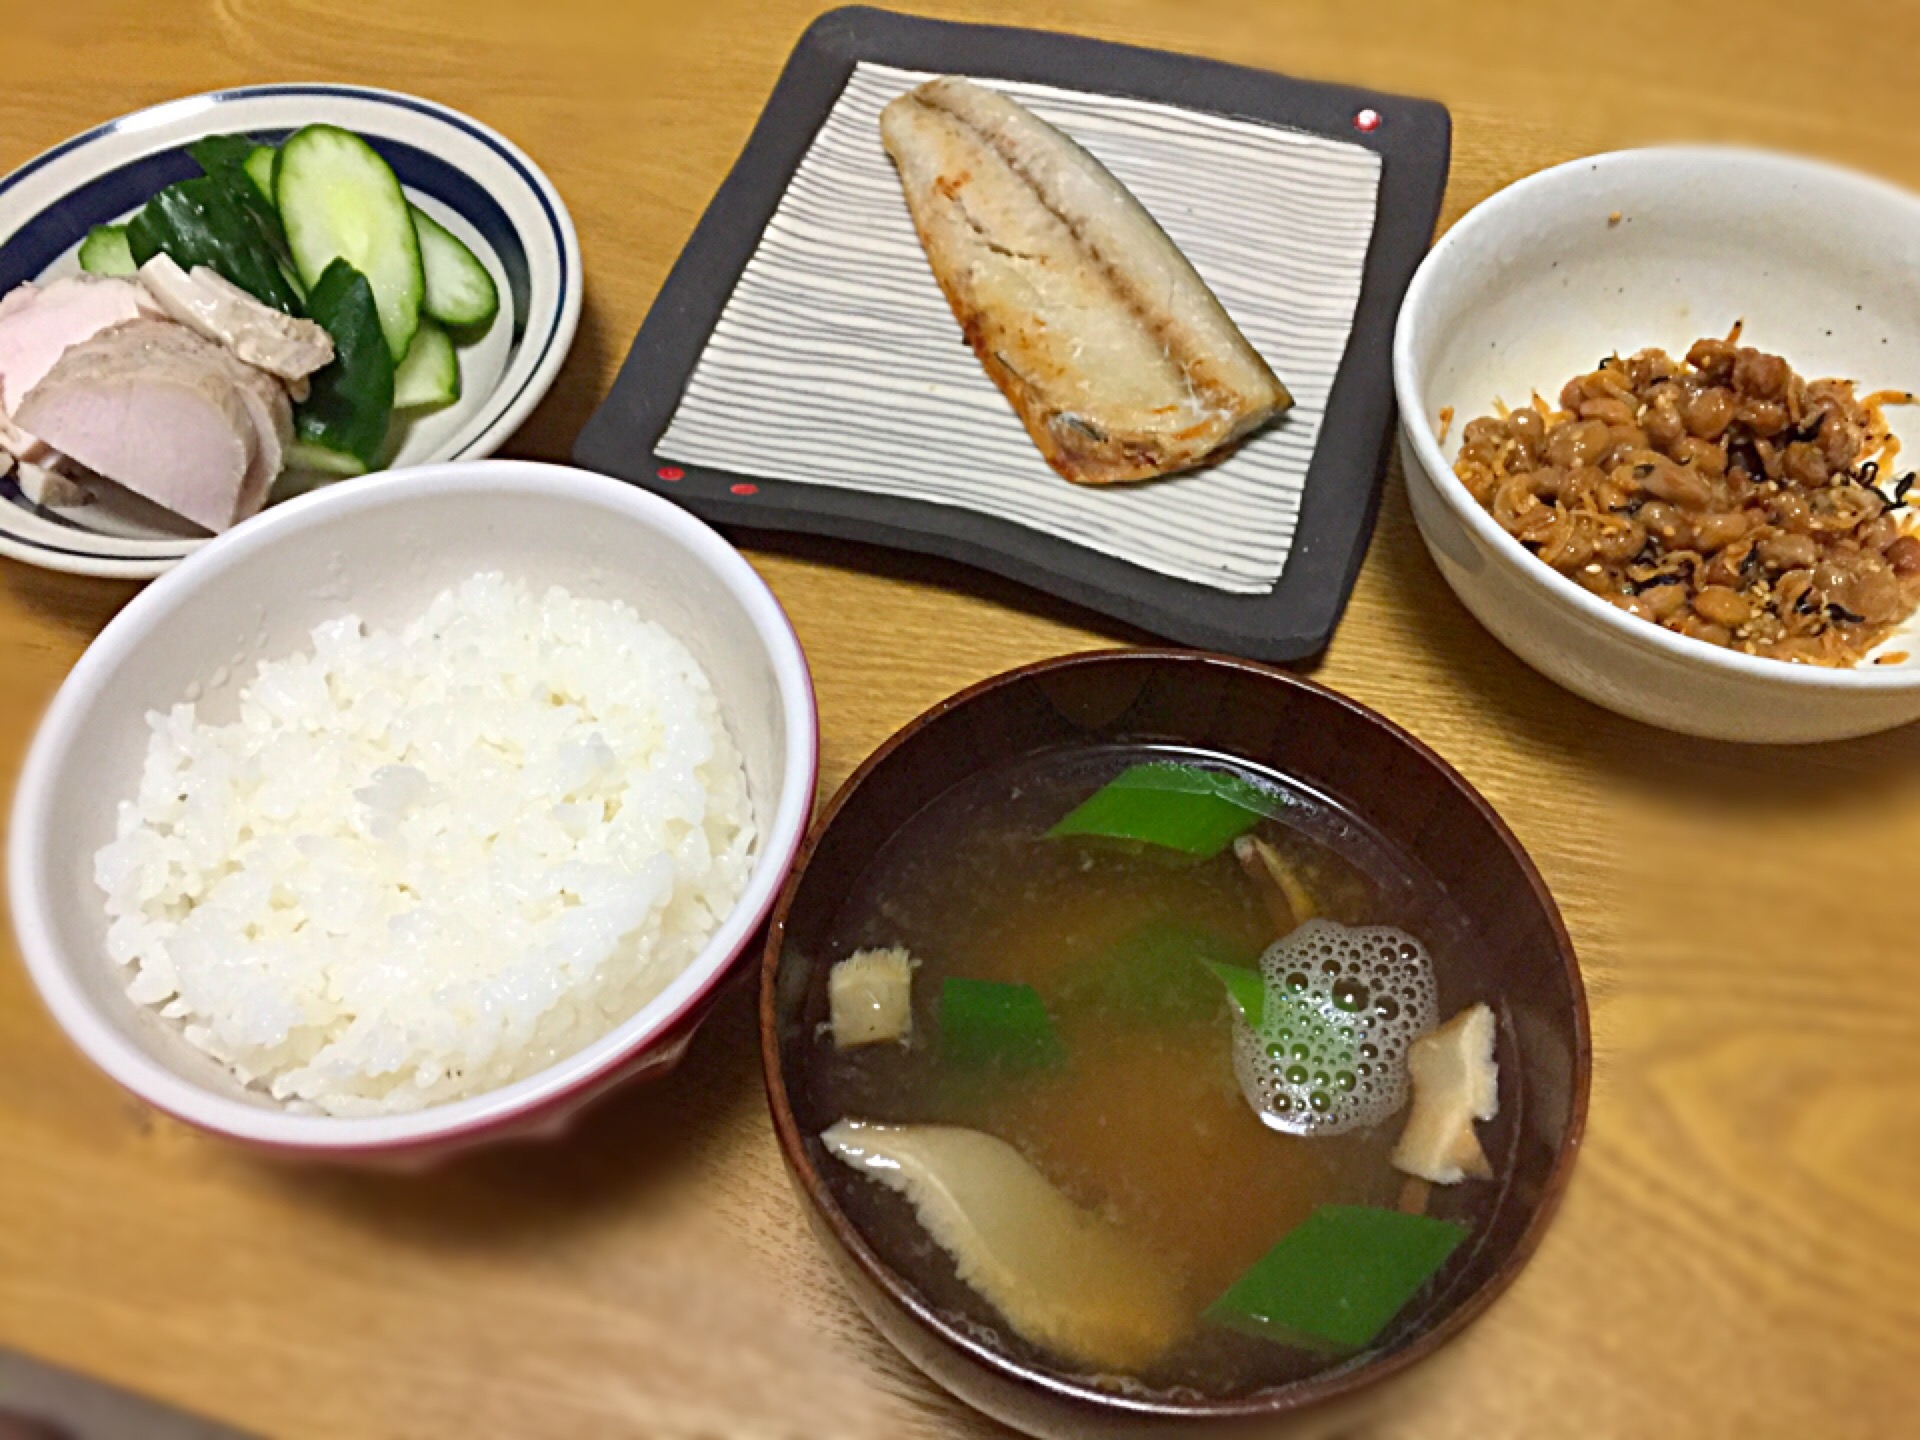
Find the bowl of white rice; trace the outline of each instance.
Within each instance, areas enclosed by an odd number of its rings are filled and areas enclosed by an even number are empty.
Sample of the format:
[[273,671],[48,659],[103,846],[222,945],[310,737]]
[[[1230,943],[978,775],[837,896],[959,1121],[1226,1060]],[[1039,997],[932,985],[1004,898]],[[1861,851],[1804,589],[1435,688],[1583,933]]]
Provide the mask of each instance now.
[[513,1134],[551,1132],[614,1082],[672,1066],[761,927],[804,834],[817,778],[817,718],[804,655],[779,604],[744,559],[709,528],[664,500],[619,482],[556,466],[499,460],[423,467],[346,484],[283,505],[202,550],[133,600],[99,635],[58,693],[29,752],[13,807],[9,894],[22,956],[51,1012],[90,1059],[143,1100],[191,1124],[263,1146],[350,1156],[422,1156]]

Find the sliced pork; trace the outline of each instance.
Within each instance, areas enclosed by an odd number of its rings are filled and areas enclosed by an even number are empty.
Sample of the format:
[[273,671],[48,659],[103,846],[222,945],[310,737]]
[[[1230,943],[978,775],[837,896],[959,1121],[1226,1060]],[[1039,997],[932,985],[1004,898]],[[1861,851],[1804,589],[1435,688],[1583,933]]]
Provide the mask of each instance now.
[[18,482],[22,495],[31,503],[45,507],[73,508],[90,503],[93,497],[80,479],[68,472],[76,468],[70,457],[50,452],[44,462],[22,461],[18,464]]
[[70,349],[109,329],[143,318],[159,318],[163,313],[142,286],[127,279],[76,275],[41,286],[22,284],[0,299],[0,446],[22,461],[41,463],[50,457],[38,438],[18,421],[17,412],[24,398]]
[[235,377],[236,388],[254,427],[255,445],[254,462],[244,479],[239,509],[241,518],[256,513],[263,506],[267,493],[283,467],[286,450],[293,440],[293,417],[287,389],[276,378],[248,365],[240,364]]
[[165,313],[203,337],[228,347],[240,360],[289,382],[298,382],[330,362],[335,354],[330,335],[314,321],[294,317],[265,304],[207,266],[196,266],[189,274],[165,253],[153,255],[139,270],[140,281]]
[[284,391],[267,376],[242,363],[223,347],[170,320],[135,320],[70,347],[21,401],[15,416],[22,427],[89,469],[210,530],[220,532],[258,511],[279,464],[268,438],[283,443],[291,434],[290,408]]
[[33,301],[38,294],[40,287],[32,282],[23,282],[0,296],[0,321],[4,319]]

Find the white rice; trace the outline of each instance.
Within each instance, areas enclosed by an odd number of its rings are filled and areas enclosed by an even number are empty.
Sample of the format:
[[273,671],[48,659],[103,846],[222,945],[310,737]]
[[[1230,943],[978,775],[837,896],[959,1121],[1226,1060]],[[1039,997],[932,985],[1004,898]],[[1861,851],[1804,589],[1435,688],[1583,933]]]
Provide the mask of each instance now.
[[736,903],[750,871],[755,828],[741,763],[705,674],[681,642],[625,605],[530,589],[488,573],[438,595],[420,617],[396,631],[368,631],[354,615],[315,628],[311,651],[264,664],[240,693],[237,722],[204,724],[190,703],[148,716],[152,732],[138,799],[120,804],[116,839],[95,856],[95,878],[107,896],[110,955],[131,970],[128,995],[179,1024],[185,1039],[293,1109],[341,1115],[400,1113],[493,1089],[539,1070],[627,1020],[682,972]]

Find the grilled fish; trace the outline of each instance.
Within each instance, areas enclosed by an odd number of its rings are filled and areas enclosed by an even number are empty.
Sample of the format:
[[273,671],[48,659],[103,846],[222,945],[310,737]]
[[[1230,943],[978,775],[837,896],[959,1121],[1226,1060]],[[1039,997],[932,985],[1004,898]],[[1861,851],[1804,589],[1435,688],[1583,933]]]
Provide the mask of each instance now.
[[891,101],[880,118],[882,142],[897,167],[912,217],[936,278],[985,370],[1008,398],[1048,463],[1068,480],[1086,485],[1138,481],[1189,469],[1228,447],[1292,404],[1290,395],[1179,250],[1126,188],[1083,148],[1015,102],[965,79],[943,76]]

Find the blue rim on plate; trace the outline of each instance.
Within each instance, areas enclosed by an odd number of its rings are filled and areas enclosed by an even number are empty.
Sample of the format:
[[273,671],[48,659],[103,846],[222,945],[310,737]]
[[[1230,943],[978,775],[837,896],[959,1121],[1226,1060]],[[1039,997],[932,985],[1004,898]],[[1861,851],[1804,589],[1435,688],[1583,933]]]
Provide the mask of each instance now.
[[[115,119],[61,143],[0,179],[0,289],[77,269],[74,252],[92,225],[120,220],[164,186],[198,172],[183,147],[203,135],[239,131],[273,143],[303,124],[322,120],[356,130],[388,159],[413,201],[466,241],[493,273],[504,300],[502,317],[462,355],[466,394],[452,406],[402,422],[389,465],[394,467],[491,455],[550,389],[577,330],[583,291],[579,246],[571,216],[549,179],[520,149],[490,128],[452,109],[417,97],[357,85],[293,83],[238,87],[180,99]],[[11,478],[0,481],[0,554],[75,573],[145,579],[163,572],[206,541],[102,506],[51,511],[27,500]]]

